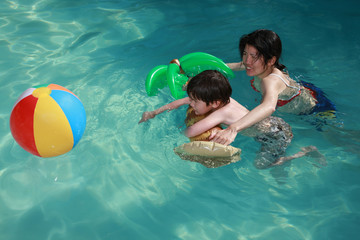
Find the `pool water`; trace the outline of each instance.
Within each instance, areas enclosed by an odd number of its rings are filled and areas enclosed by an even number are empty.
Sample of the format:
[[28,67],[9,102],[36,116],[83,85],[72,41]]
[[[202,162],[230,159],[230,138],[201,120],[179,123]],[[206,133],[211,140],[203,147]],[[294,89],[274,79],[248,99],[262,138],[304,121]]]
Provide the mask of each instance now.
[[[91,0],[7,0],[0,3],[0,103],[0,239],[14,240],[41,239],[242,239],[357,239],[360,220],[360,150],[359,146],[360,130],[358,122],[360,115],[359,72],[360,58],[360,4],[356,1],[251,0],[245,1],[170,1],[148,0],[141,1]],[[145,78],[151,68],[192,52],[208,52],[228,62],[239,61],[238,44],[239,37],[258,28],[272,29],[279,34],[283,42],[283,62],[293,76],[313,83],[324,90],[337,107],[338,115],[335,126],[319,131],[311,118],[280,114],[293,128],[294,138],[287,154],[295,153],[303,146],[315,145],[326,158],[327,165],[323,166],[311,157],[300,158],[281,167],[264,170],[255,169],[253,163],[259,144],[250,138],[239,136],[233,145],[242,148],[242,161],[219,168],[209,169],[197,163],[181,160],[172,149],[188,141],[181,133],[184,128],[185,107],[157,117],[148,122],[138,125],[142,112],[156,108],[172,100],[168,89],[164,88],[157,96],[147,97],[145,90]],[[87,125],[84,135],[76,147],[67,154],[52,158],[39,158],[28,153],[15,142],[9,130],[9,119],[12,106],[23,91],[32,86],[55,83],[72,90],[83,102],[87,115]],[[232,81],[234,99],[251,109],[259,103],[259,95],[251,89],[248,75],[238,71]]]

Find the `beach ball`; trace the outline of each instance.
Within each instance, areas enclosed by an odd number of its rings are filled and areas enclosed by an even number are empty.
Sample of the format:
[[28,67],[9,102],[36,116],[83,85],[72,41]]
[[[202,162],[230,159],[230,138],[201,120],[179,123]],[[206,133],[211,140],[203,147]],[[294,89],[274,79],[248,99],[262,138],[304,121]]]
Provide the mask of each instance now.
[[42,157],[54,157],[66,153],[75,147],[81,138],[84,132],[86,124],[86,114],[83,105],[78,97],[73,93],[64,87],[54,84],[42,85],[30,88],[22,93],[15,103],[10,116],[10,130],[16,142],[24,149],[32,154]]

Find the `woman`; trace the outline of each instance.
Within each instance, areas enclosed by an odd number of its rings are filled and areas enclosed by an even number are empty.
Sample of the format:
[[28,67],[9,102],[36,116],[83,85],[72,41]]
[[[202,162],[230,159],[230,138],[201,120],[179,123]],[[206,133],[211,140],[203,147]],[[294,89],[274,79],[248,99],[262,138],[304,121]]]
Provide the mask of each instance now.
[[251,81],[251,85],[255,91],[261,92],[262,96],[262,102],[242,118],[225,129],[210,137],[212,141],[222,144],[227,145],[233,142],[238,132],[243,130],[255,124],[269,116],[276,110],[289,113],[298,114],[310,114],[315,112],[336,111],[335,107],[330,100],[326,98],[322,91],[311,84],[305,82],[297,83],[284,71],[285,66],[279,63],[282,50],[282,45],[279,36],[273,31],[261,29],[241,37],[239,47],[242,62],[227,64],[232,70],[245,70],[248,76],[255,77]]

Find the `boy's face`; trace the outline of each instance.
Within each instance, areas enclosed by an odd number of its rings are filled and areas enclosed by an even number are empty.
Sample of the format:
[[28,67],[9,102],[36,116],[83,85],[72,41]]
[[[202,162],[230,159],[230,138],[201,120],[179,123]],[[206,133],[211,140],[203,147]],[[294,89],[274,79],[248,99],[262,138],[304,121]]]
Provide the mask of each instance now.
[[191,97],[190,98],[190,105],[194,110],[196,115],[203,115],[213,110],[213,108],[212,104],[207,105],[204,101],[195,99]]

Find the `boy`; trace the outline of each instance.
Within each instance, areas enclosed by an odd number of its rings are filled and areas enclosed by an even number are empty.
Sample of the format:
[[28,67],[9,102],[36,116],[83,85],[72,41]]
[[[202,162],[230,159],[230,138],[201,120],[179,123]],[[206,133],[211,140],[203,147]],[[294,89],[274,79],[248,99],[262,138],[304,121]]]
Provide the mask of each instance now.
[[[191,139],[211,129],[213,129],[211,135],[216,134],[218,128],[213,128],[220,125],[229,125],[240,119],[250,111],[230,97],[232,93],[232,89],[226,77],[216,70],[206,70],[197,75],[190,80],[187,86],[187,91],[188,97],[174,101],[159,108],[153,111],[143,113],[142,118],[139,123],[146,121],[165,111],[170,111],[188,103],[197,116],[205,115],[204,118],[187,127],[184,134]],[[281,118],[271,116],[249,128],[242,132],[244,135],[253,137],[262,144],[255,160],[255,166],[262,169],[277,165],[280,165],[287,161],[303,156],[310,152],[317,151],[316,147],[312,146],[304,148],[300,152],[288,157],[283,157],[287,147],[291,142],[293,136],[291,131],[291,127]]]

